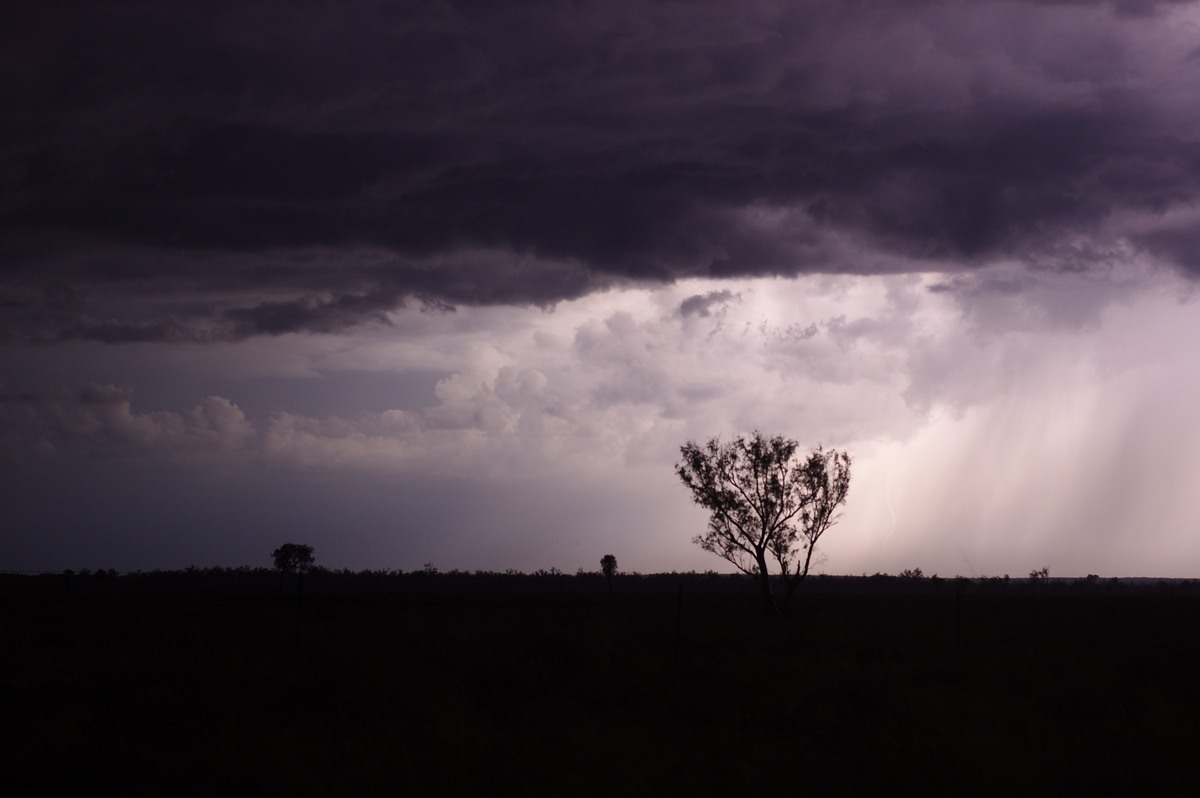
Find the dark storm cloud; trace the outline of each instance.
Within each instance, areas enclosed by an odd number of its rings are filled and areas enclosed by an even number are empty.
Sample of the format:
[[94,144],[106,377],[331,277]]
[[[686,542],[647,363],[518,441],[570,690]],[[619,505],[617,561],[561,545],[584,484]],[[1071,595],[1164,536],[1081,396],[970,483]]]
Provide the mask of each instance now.
[[277,335],[299,331],[336,332],[370,320],[387,324],[386,311],[396,306],[401,299],[394,292],[374,291],[360,295],[344,295],[330,301],[309,298],[284,302],[264,302],[250,308],[239,308],[226,311],[225,316],[235,323],[234,333],[236,337],[246,337],[257,334]]
[[147,323],[127,323],[111,320],[107,321],[93,320],[84,318],[74,326],[63,329],[55,339],[56,342],[82,340],[113,344],[149,342],[195,343],[213,339],[211,335],[182,324],[178,319],[170,318]]
[[[337,330],[382,319],[412,295],[431,302],[552,304],[627,279],[666,281],[684,277],[893,270],[914,258],[956,271],[1000,258],[1037,259],[1042,251],[1075,252],[1051,265],[1087,268],[1086,249],[1063,250],[1063,241],[1115,235],[1112,219],[1185,207],[1200,195],[1200,145],[1193,136],[1196,59],[1155,60],[1173,3],[600,3],[349,2],[341,4],[114,2],[86,4],[46,0],[7,5],[0,40],[0,256],[6,285],[104,285],[113,299],[103,313],[85,305],[64,316],[3,304],[4,330],[31,325],[42,339],[193,340],[215,326],[231,336]],[[1198,274],[1194,223],[1130,236],[1145,250]],[[130,312],[155,291],[197,297],[189,317]],[[844,243],[883,257],[848,258]]]
[[728,290],[720,290],[690,296],[681,302],[679,309],[680,315],[685,317],[694,315],[701,317],[707,317],[711,315],[711,309],[715,306],[720,306],[734,299],[736,295]]

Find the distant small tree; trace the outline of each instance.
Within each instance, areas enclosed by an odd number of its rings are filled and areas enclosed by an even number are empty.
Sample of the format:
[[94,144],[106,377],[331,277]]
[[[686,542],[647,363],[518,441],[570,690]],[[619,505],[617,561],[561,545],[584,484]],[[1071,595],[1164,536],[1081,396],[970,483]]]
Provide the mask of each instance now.
[[315,560],[313,547],[301,544],[286,543],[271,552],[275,568],[280,572],[280,589],[282,590],[284,573],[296,573],[302,582],[302,576],[313,567]]
[[611,554],[606,554],[601,559],[601,565],[602,571],[607,581],[610,599],[612,595],[612,586],[613,578],[617,570],[617,560],[615,556]]
[[774,559],[786,585],[785,609],[789,607],[794,591],[809,572],[818,539],[837,521],[839,508],[846,500],[850,478],[850,456],[844,452],[819,448],[806,455],[799,454],[799,442],[780,436],[767,437],[756,430],[749,438],[739,437],[724,445],[715,437],[703,445],[690,441],[681,448],[682,459],[676,466],[676,473],[693,494],[694,501],[711,512],[707,531],[693,539],[702,549],[718,555],[757,580],[768,614],[779,614],[772,590],[767,560]]
[[1032,570],[1029,575],[1029,581],[1036,583],[1045,583],[1049,578],[1049,567],[1042,567],[1044,568]]
[[904,569],[899,575],[901,579],[916,580],[920,580],[925,576],[919,567],[914,569]]

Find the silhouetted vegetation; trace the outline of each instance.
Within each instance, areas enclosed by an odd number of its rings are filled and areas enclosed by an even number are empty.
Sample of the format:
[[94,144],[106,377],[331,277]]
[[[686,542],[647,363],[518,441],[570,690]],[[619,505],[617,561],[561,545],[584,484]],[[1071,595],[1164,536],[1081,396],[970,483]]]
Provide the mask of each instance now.
[[314,567],[315,560],[313,547],[302,544],[286,543],[272,552],[272,558],[276,569],[280,574],[282,590],[282,578],[284,574],[296,574],[298,578],[298,594],[302,588],[303,575]]
[[719,556],[756,580],[769,615],[779,614],[767,559],[774,559],[785,587],[785,610],[790,607],[795,589],[808,576],[818,540],[837,520],[839,507],[845,502],[850,483],[850,459],[847,453],[819,448],[803,457],[798,457],[799,443],[781,436],[766,437],[756,430],[748,439],[739,436],[726,445],[714,437],[703,446],[691,441],[684,445],[675,472],[692,493],[694,501],[711,513],[707,531],[693,539],[703,549]]
[[617,560],[615,556],[610,554],[605,554],[601,559],[601,570],[606,579],[608,586],[610,599],[612,595],[612,581],[617,569]]
[[[605,591],[607,580],[604,570],[569,573],[553,567],[529,572],[511,568],[503,571],[454,569],[443,571],[428,563],[422,569],[332,569],[314,564],[306,573],[313,593],[444,591],[472,593],[539,592],[572,593]],[[1007,575],[944,578],[935,574],[927,577],[918,568],[904,570],[895,576],[884,573],[853,575],[816,574],[809,577],[807,591],[815,594],[868,593],[912,593],[937,594],[946,589],[966,589],[975,594],[1018,594],[1050,592],[1056,594],[1094,593],[1124,595],[1151,593],[1186,595],[1200,591],[1200,580],[1101,577],[1093,574],[1078,578],[1012,579]],[[85,569],[48,574],[0,573],[0,583],[44,590],[56,585],[62,589],[85,591],[108,585],[122,591],[170,591],[198,588],[216,592],[269,590],[278,580],[278,570],[260,567],[191,567],[181,570],[138,571],[121,574],[113,569]],[[673,592],[681,583],[688,592],[709,592],[746,595],[757,593],[757,585],[742,574],[699,571],[648,573],[614,570],[613,582],[623,593]],[[784,588],[783,580],[777,575],[771,575],[777,591]]]

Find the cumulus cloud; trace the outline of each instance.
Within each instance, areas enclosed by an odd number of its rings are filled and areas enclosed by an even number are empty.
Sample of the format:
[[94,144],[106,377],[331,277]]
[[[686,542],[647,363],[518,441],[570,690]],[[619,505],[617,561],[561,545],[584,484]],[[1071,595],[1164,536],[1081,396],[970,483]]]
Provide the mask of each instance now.
[[[837,384],[849,395],[858,385],[896,383],[902,344],[866,327],[895,325],[904,311],[896,298],[920,291],[919,283],[908,278],[890,278],[898,285],[889,292],[860,288],[863,316],[850,321],[830,311],[838,305],[790,284],[757,283],[734,293],[709,287],[696,294],[683,285],[654,292],[615,292],[560,305],[554,312],[482,309],[429,319],[420,334],[406,318],[397,321],[407,341],[386,337],[352,348],[349,361],[342,346],[297,349],[285,342],[253,356],[259,365],[249,375],[276,369],[291,379],[336,380],[336,368],[438,368],[448,373],[437,381],[431,406],[315,418],[288,409],[286,396],[264,417],[252,422],[229,400],[210,397],[193,411],[136,411],[131,389],[108,386],[8,397],[7,404],[33,416],[49,441],[60,447],[70,440],[124,451],[210,446],[204,435],[218,403],[237,414],[238,424],[225,431],[240,457],[253,450],[275,462],[327,467],[379,465],[395,468],[455,469],[475,465],[490,472],[519,462],[523,468],[608,465],[660,456],[680,433],[717,423],[728,427],[727,415],[787,417],[801,400],[812,407],[815,386]],[[677,313],[698,296],[702,307],[724,306],[720,314]],[[844,398],[818,400],[838,405],[849,424],[852,408]],[[163,359],[161,369],[195,371],[197,360],[177,367]],[[776,393],[768,408],[759,398],[772,382]],[[876,373],[882,362],[892,363],[885,374]],[[792,305],[780,319],[780,305]],[[411,337],[419,334],[419,352]]]
[[132,391],[126,387],[92,384],[74,391],[62,390],[43,393],[0,392],[0,430],[9,459],[19,460],[32,454],[41,459],[49,458],[62,451],[83,448],[102,457],[137,455],[170,457],[241,451],[256,434],[240,409],[222,397],[208,396],[188,410],[137,412],[132,408]]

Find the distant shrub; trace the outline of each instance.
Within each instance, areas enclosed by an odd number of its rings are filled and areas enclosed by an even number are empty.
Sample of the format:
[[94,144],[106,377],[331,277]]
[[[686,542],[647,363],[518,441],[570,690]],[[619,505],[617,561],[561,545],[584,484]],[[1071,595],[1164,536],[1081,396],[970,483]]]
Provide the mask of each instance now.
[[602,572],[606,579],[610,598],[612,595],[612,588],[613,578],[617,570],[618,565],[616,557],[611,554],[606,554],[601,559],[601,566]]

